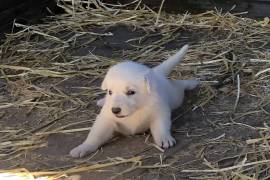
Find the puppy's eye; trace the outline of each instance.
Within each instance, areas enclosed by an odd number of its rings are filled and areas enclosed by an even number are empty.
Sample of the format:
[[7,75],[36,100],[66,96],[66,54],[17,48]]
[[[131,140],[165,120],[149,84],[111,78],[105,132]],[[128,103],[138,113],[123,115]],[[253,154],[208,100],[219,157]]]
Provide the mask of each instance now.
[[127,96],[130,96],[135,94],[136,92],[133,90],[128,90],[126,93]]
[[110,90],[108,90],[108,94],[111,95],[112,95],[112,91]]

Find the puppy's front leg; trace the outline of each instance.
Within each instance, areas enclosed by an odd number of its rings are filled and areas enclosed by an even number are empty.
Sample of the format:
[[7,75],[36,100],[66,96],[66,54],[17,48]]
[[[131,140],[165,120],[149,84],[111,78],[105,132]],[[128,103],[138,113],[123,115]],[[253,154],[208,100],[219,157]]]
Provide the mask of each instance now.
[[169,109],[168,108],[166,109],[161,109],[160,111],[156,111],[161,113],[157,113],[155,117],[152,121],[150,125],[150,129],[155,142],[157,145],[165,149],[175,145],[176,141],[175,140],[171,135],[171,113]]
[[105,118],[100,115],[99,114],[91,129],[86,139],[83,143],[72,150],[71,149],[70,155],[73,157],[82,157],[92,152],[96,151],[99,147],[105,143],[110,139],[113,137],[114,127],[114,122],[109,119]]

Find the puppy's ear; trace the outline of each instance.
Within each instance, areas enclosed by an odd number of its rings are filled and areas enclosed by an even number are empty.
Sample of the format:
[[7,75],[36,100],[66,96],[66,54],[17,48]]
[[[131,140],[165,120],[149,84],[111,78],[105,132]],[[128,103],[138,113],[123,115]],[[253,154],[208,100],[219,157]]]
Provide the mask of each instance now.
[[104,79],[101,85],[101,89],[103,90],[107,90],[107,74],[104,78]]
[[97,106],[102,107],[105,103],[105,98],[101,98],[103,99],[99,99],[97,102]]
[[154,79],[154,75],[152,70],[149,70],[144,76],[144,83],[146,87],[148,93],[151,93],[153,91],[154,87],[154,82],[153,84]]

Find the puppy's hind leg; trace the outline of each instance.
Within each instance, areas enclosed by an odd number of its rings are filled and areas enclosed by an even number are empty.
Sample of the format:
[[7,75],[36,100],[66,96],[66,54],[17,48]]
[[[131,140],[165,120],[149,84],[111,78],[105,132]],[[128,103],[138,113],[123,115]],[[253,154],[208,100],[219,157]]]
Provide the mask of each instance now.
[[99,147],[105,143],[110,139],[113,137],[114,127],[115,126],[114,122],[109,120],[110,119],[105,118],[100,115],[98,115],[98,116],[88,135],[88,136],[84,142],[83,143],[72,150],[70,151],[70,155],[73,157],[82,157],[92,152],[96,151]]
[[197,80],[174,80],[172,81],[174,85],[178,86],[178,87],[183,89],[186,90],[191,90],[195,88],[199,85],[199,81]]

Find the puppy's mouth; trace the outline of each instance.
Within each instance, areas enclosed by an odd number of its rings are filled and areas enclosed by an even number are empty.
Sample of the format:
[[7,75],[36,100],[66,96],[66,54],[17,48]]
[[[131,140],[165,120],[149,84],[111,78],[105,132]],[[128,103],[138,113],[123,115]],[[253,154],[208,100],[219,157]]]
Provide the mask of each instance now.
[[118,118],[124,118],[128,116],[120,115],[114,115]]

